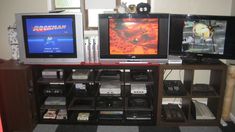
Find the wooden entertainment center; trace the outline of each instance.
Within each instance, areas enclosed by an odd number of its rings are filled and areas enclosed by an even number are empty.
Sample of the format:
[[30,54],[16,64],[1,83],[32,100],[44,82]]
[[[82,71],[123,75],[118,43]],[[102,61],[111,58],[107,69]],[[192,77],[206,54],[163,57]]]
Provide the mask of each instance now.
[[[205,64],[195,64],[197,65],[187,64],[174,65],[168,64],[100,64],[60,65],[31,65],[31,66],[19,64],[14,61],[6,61],[0,65],[0,91],[3,108],[1,106],[1,112],[4,111],[2,116],[7,123],[6,127],[10,130],[32,130],[35,123],[58,124],[58,123],[67,124],[92,124],[97,125],[101,124],[122,125],[147,125],[170,126],[195,125],[219,125],[221,117],[224,94],[227,67],[224,63],[211,65]],[[170,70],[182,70],[183,76],[181,80],[186,93],[184,94],[168,95],[163,83]],[[208,78],[209,84],[214,88],[209,92],[195,92],[193,87],[194,85],[194,75],[197,70],[203,70],[211,72]],[[193,101],[201,99],[205,101],[209,109],[214,115],[214,119],[196,119],[195,116]],[[182,120],[170,120],[166,119],[167,115],[165,109],[168,105],[163,102],[168,99],[173,100],[170,104],[179,103],[174,100],[180,100],[179,104],[180,112],[183,116]],[[47,78],[43,77],[42,72],[46,69],[59,69],[63,71],[62,76],[55,78]],[[45,114],[50,110],[56,110],[57,114],[62,109],[66,111],[67,117],[62,119],[54,117],[51,119],[45,118]],[[73,79],[73,73],[77,70],[84,70],[89,71],[88,79]],[[142,87],[139,91],[135,91],[135,87]],[[121,86],[118,90],[111,85]],[[12,113],[17,118],[12,119]],[[54,96],[60,100],[56,102]],[[109,86],[112,92],[108,91]]]

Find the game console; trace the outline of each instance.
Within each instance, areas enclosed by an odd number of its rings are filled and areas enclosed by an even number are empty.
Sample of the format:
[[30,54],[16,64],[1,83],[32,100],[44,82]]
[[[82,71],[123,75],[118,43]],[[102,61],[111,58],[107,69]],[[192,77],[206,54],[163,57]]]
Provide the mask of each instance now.
[[216,119],[216,118],[213,113],[212,113],[207,105],[196,100],[193,100],[191,104],[192,106],[191,110],[192,112],[193,117],[197,120],[212,120]]
[[75,80],[87,80],[89,76],[90,71],[88,70],[73,70],[72,75],[72,79]]
[[105,96],[104,97],[100,97],[97,99],[96,106],[99,108],[122,108],[123,106],[123,98],[121,97]]
[[100,87],[99,92],[101,95],[120,95],[121,93],[121,86],[120,82],[114,81],[110,81],[112,82],[102,82]]
[[101,87],[99,91],[101,95],[120,95],[121,93],[121,88],[103,88]]
[[174,122],[184,122],[186,118],[183,112],[179,106],[177,105],[179,104],[169,104],[161,106],[163,107],[162,110],[162,116],[165,121]]
[[69,107],[72,109],[74,108],[77,109],[83,109],[90,108],[94,108],[95,102],[93,98],[74,98],[71,102]]
[[99,114],[99,119],[102,120],[122,120],[123,116],[123,111],[100,111]]
[[195,93],[202,93],[200,94],[205,93],[214,93],[215,91],[213,86],[208,84],[205,84],[199,83],[197,84],[193,84],[192,88],[192,92]]
[[148,108],[147,109],[152,107],[151,101],[147,98],[143,97],[130,97],[132,98],[128,98],[128,108],[146,108],[144,109]]
[[128,111],[126,114],[126,119],[129,120],[151,120],[152,118],[152,112],[150,111]]
[[64,97],[47,97],[45,101],[44,100],[44,105],[66,105],[66,98]]
[[147,81],[148,79],[148,77],[147,70],[131,70],[130,72],[132,80],[135,81]]
[[104,70],[100,71],[99,75],[99,79],[97,80],[104,81],[120,81],[120,79],[121,71],[119,70],[112,69],[114,70],[109,69],[111,70]]
[[183,83],[179,80],[165,80],[163,81],[164,89],[165,93],[168,95],[175,95],[182,96],[187,94],[186,89],[184,87]]
[[53,78],[62,79],[64,74],[64,70],[62,69],[44,69],[42,72],[42,78]]
[[138,83],[137,84],[133,83],[131,85],[131,94],[135,94],[140,95],[146,94],[147,92],[146,84],[142,84]]
[[64,93],[63,90],[64,89],[54,88],[45,88],[43,91],[44,94],[49,95],[47,94],[61,95]]
[[64,85],[62,84],[50,84],[50,85],[46,87],[43,89],[43,93],[46,95],[60,95],[64,94]]
[[183,62],[181,58],[177,56],[168,55],[168,64],[182,64],[182,62]]

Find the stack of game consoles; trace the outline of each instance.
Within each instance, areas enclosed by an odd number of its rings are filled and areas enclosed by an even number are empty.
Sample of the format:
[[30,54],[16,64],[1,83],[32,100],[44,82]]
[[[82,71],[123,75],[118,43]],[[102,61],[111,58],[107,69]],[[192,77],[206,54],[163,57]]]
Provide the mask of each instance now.
[[97,109],[99,109],[100,110],[99,115],[99,119],[102,120],[121,120],[123,117],[123,98],[121,97],[105,96],[107,97],[99,97],[97,100]]

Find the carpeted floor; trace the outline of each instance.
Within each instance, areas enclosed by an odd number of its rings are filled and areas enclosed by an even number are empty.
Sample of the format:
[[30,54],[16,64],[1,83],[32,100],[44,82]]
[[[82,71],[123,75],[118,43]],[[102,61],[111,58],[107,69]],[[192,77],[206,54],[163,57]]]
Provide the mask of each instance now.
[[229,125],[225,127],[219,126],[221,127],[213,126],[207,126],[209,127],[203,126],[192,126],[172,127],[166,127],[148,126],[115,126],[97,125],[99,126],[91,125],[54,125],[38,124],[34,130],[33,132],[235,132],[235,124],[231,123],[228,123]]

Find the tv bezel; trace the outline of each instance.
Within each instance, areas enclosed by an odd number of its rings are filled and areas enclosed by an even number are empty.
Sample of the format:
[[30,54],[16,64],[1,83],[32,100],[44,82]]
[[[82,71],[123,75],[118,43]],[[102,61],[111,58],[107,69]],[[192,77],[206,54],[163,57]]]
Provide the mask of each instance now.
[[[17,13],[16,16],[17,34],[19,42],[19,46],[20,62],[22,62],[25,64],[78,64],[84,61],[84,57],[83,36],[83,27],[82,14],[80,13]],[[72,18],[73,22],[73,29],[74,29],[73,33],[74,45],[73,43],[74,52],[72,53],[44,53],[29,53],[27,42],[27,36],[26,31],[25,33],[26,27],[25,22],[26,18]]]
[[[190,57],[202,59],[202,58],[221,59],[235,59],[235,53],[233,56],[231,49],[231,48],[235,50],[235,38],[234,38],[230,35],[234,34],[235,36],[235,31],[232,32],[232,22],[235,22],[235,17],[229,16],[225,16],[207,15],[203,15],[183,14],[171,14],[170,17],[170,27],[169,46],[169,55],[175,55],[185,57]],[[183,32],[183,27],[180,22],[180,20],[177,22],[176,23],[175,19],[181,19],[182,23],[183,22],[186,20],[194,20],[198,19],[211,20],[223,20],[227,22],[226,28],[225,39],[224,50],[223,54],[216,54],[204,53],[188,52],[184,52],[181,50],[182,46]],[[173,27],[173,24],[177,24],[175,25]],[[235,29],[235,26],[233,26],[234,27]],[[233,45],[234,42],[234,47]]]
[[[126,14],[99,14],[99,49],[100,61],[103,62],[118,62],[135,61],[152,62],[165,63],[167,62],[168,48],[169,20],[169,14],[159,14],[155,13],[151,14],[136,14],[128,13]],[[126,18],[158,18],[159,29],[158,40],[158,49],[159,53],[155,55],[137,55],[139,54],[131,55],[111,55],[109,52],[109,30],[108,26],[109,18],[115,18],[119,19]]]

